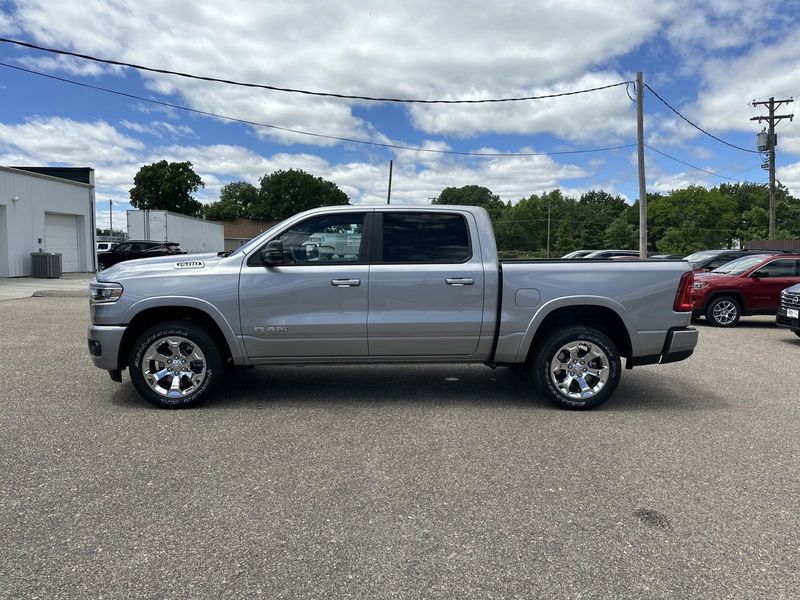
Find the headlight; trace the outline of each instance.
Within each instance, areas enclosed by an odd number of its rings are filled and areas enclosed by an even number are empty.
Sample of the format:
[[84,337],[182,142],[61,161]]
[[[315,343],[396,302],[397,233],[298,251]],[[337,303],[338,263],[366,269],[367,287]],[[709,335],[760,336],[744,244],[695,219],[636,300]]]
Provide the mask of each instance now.
[[696,281],[693,284],[693,288],[696,289],[702,289],[708,287],[708,282]]
[[89,287],[90,304],[103,304],[116,302],[121,296],[123,292],[123,286],[117,283],[91,283]]

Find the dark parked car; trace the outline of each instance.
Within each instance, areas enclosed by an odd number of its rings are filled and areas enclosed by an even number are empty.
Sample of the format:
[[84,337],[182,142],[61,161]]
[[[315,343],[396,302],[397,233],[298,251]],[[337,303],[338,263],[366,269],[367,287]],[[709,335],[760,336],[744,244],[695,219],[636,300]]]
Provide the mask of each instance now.
[[748,250],[726,249],[716,249],[696,252],[685,257],[685,260],[689,261],[694,271],[711,271],[732,261],[746,256],[772,254],[780,254],[784,251],[774,250]]
[[598,250],[590,253],[582,257],[584,259],[609,259],[621,257],[639,257],[640,254],[638,250],[631,250],[609,249],[607,250]]
[[694,279],[692,301],[694,318],[704,315],[711,325],[729,327],[735,325],[741,316],[754,315],[774,315],[781,305],[781,291],[790,286],[800,283],[800,254],[786,254],[772,255],[763,254],[744,257],[724,265],[709,273],[694,273]]
[[181,249],[179,244],[174,242],[159,242],[143,240],[129,240],[119,244],[107,252],[100,252],[97,254],[98,262],[98,270],[101,271],[120,262],[136,259],[171,255],[174,254],[187,254]]
[[596,250],[576,250],[562,256],[561,259],[576,259],[584,257],[591,253],[596,252]]
[[800,284],[782,290],[780,301],[780,306],[776,315],[776,325],[790,329],[800,338]]

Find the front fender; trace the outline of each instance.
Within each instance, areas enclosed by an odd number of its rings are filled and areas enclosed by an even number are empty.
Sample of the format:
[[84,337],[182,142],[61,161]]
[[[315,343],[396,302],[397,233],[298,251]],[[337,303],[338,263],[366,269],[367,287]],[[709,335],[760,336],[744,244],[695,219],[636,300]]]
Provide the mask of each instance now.
[[249,365],[250,361],[240,343],[233,326],[219,309],[209,302],[199,298],[187,296],[155,296],[139,300],[130,306],[124,314],[124,322],[129,323],[139,314],[149,309],[155,309],[167,307],[184,307],[197,309],[208,315],[216,324],[223,336],[231,351],[231,357],[236,365]]

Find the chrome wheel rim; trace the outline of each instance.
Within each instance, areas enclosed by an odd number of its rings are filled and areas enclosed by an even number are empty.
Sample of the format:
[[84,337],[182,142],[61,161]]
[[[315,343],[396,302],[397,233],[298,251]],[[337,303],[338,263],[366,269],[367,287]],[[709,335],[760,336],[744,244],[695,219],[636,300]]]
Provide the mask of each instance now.
[[206,379],[207,373],[207,361],[202,351],[193,340],[180,336],[170,336],[156,340],[146,350],[141,361],[141,370],[145,381],[150,388],[161,396],[168,398],[182,398],[188,396],[198,389]]
[[713,317],[716,322],[722,325],[729,325],[735,322],[738,312],[737,306],[732,301],[724,300],[726,301],[721,301],[715,304],[712,311]]
[[549,373],[551,381],[557,390],[566,397],[573,399],[590,399],[599,393],[608,381],[610,373],[609,358],[602,348],[595,344],[584,340],[570,342],[562,346],[555,354],[550,363]]

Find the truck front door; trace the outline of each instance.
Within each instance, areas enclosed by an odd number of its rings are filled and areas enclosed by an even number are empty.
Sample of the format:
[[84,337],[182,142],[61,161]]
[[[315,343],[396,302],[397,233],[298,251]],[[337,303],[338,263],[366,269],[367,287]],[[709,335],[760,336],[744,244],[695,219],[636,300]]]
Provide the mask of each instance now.
[[470,236],[470,213],[442,212],[375,212],[376,226],[375,252],[370,272],[369,312],[368,328],[370,357],[469,356],[476,352],[481,331],[484,299],[484,275],[479,246],[470,242],[476,233],[474,227]]
[[366,325],[368,308],[369,270],[363,235],[366,213],[343,213],[310,217],[273,238],[282,242],[285,256],[284,263],[268,266],[261,262],[259,249],[249,256],[242,268],[239,291],[242,337],[249,356],[255,360],[288,357],[364,357],[368,355]]

